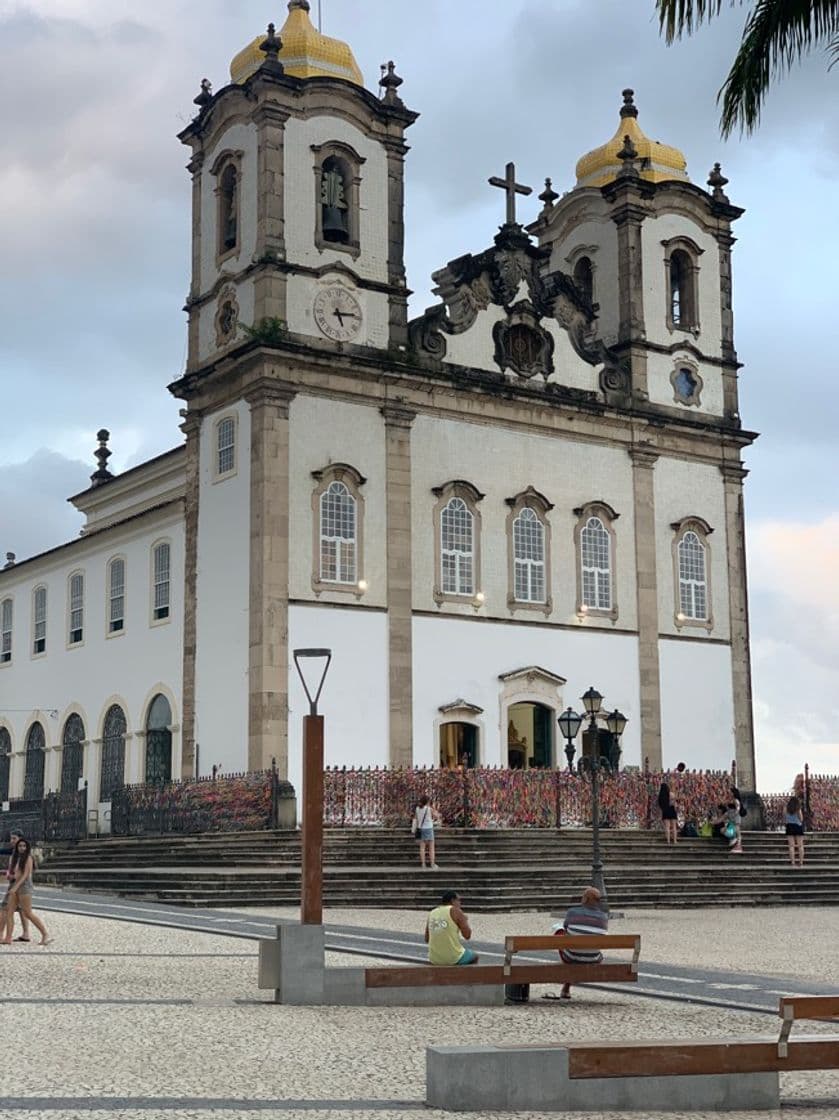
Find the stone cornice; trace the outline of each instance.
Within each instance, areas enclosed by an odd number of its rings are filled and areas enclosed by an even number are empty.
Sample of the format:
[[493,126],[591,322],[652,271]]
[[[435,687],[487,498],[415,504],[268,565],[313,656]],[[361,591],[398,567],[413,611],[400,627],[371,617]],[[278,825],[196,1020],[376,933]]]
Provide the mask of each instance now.
[[725,462],[718,465],[725,482],[742,483],[750,472],[741,463]]
[[379,409],[388,426],[409,430],[412,426],[417,414],[416,410],[411,409],[402,405],[390,404],[385,404]]
[[297,394],[298,388],[265,376],[256,380],[249,384],[243,396],[252,411],[256,408],[270,406],[276,407],[282,416],[288,417],[290,403]]
[[629,456],[634,465],[640,468],[648,469],[652,469],[660,456],[658,452],[647,446],[641,447],[635,446],[627,449]]

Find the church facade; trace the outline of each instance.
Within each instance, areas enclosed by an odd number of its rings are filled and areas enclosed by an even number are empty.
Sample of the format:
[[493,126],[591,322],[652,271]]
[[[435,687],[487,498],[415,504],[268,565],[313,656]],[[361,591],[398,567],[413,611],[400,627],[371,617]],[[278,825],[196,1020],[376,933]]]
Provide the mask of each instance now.
[[690,182],[682,153],[645,137],[629,90],[612,140],[578,160],[576,185],[561,197],[546,183],[536,220],[523,226],[514,167],[491,181],[506,193],[506,220],[483,253],[456,257],[434,274],[436,304],[409,322],[404,253],[406,133],[417,116],[404,105],[394,64],[383,68],[378,96],[365,88],[349,47],[316,32],[305,0],[292,0],[284,28],[260,36],[233,60],[230,83],[215,93],[203,82],[195,117],[180,137],[191,153],[193,239],[186,370],[168,389],[183,402],[182,444],[117,477],[107,469],[107,432],[102,432],[91,488],[71,499],[87,518],[80,538],[0,571],[0,796],[33,797],[86,780],[103,814],[116,784],[271,765],[299,785],[303,694],[291,664],[295,647],[329,647],[334,655],[322,698],[329,765],[561,765],[565,761],[556,717],[592,684],[629,719],[621,741],[605,746],[623,765],[726,767],[736,757],[741,788],[754,787],[741,453],[754,439],[739,418],[731,293],[732,224],[743,212],[729,202],[718,165],[703,188]]

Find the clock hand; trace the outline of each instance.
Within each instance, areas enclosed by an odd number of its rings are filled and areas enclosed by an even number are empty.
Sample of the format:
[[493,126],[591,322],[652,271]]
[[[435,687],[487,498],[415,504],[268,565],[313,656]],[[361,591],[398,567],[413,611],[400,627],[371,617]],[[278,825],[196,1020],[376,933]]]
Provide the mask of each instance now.
[[343,327],[344,323],[344,318],[342,312],[336,307],[333,312],[334,316],[338,318],[341,326]]

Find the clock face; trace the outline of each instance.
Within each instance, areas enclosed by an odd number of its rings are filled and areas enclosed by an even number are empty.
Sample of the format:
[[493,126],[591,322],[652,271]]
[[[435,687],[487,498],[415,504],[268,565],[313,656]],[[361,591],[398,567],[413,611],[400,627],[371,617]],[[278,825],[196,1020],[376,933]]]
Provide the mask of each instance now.
[[314,318],[318,327],[325,336],[336,341],[351,341],[357,337],[362,327],[362,312],[360,303],[352,292],[342,286],[330,286],[319,291],[315,298],[313,308]]

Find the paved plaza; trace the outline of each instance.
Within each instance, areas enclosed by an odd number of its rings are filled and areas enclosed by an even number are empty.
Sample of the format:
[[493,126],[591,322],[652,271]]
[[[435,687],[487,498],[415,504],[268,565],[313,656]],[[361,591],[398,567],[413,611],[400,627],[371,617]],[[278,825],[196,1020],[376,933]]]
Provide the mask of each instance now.
[[[291,1008],[272,1005],[256,987],[256,944],[253,940],[61,913],[44,913],[55,943],[44,949],[15,944],[1,955],[0,1029],[7,1042],[7,1059],[0,1074],[0,1111],[11,1119],[117,1116],[122,1120],[269,1116],[409,1118],[433,1113],[423,1106],[425,1047],[427,1043],[549,1042],[569,1038],[635,1039],[773,1036],[779,1023],[765,1012],[725,1009],[727,998],[748,1006],[750,986],[743,972],[777,978],[777,992],[791,995],[827,983],[839,992],[839,909],[628,912],[613,930],[642,934],[642,962],[730,970],[729,983],[716,983],[720,1007],[596,989],[577,989],[570,1003],[542,1001],[536,988],[530,1005],[499,1008]],[[839,1115],[839,1071],[782,1075],[782,1112],[726,1113],[733,1120],[783,1116],[833,1120]],[[543,933],[551,927],[549,915],[474,915],[475,936],[481,941],[500,941],[505,933]],[[414,933],[423,926],[424,914],[365,911],[327,911],[326,922]],[[360,964],[364,958],[331,952],[330,964]],[[836,1031],[826,1023],[797,1027],[803,1033]],[[293,918],[293,910],[253,912]],[[603,1120],[640,1114],[600,1113]]]

